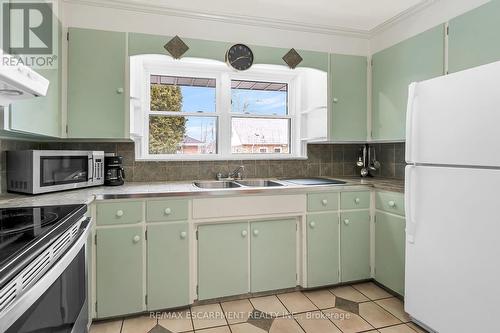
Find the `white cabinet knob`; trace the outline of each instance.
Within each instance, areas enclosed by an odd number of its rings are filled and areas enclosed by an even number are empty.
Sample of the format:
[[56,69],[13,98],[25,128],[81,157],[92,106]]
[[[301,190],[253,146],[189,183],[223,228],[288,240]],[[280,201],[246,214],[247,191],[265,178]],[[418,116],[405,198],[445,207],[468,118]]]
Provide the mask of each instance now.
[[246,237],[248,233],[247,230],[243,230],[241,233],[241,235],[244,239]]
[[339,99],[334,97],[333,99],[333,103],[338,103],[339,101]]
[[328,200],[327,199],[323,199],[321,202],[323,206],[326,206],[328,204]]
[[254,236],[258,236],[259,232],[258,228],[257,230],[256,228],[254,231],[253,229],[253,234]]
[[345,225],[349,225],[350,224],[350,220],[349,219],[345,219],[344,222]]
[[167,208],[164,210],[164,214],[166,215],[170,215],[172,213],[171,208]]
[[361,198],[355,198],[354,202],[356,203],[354,204],[359,204],[361,200],[359,199]]
[[187,233],[184,231],[183,230],[180,234],[180,237],[181,239],[185,239],[187,237]]
[[124,89],[122,88],[117,88],[116,91],[117,94],[123,94],[124,93]]
[[395,207],[396,205],[395,201],[392,201],[392,200],[388,202],[389,207]]
[[312,220],[309,224],[312,229],[314,229],[316,225],[317,224],[313,221]]
[[123,210],[119,210],[116,212],[116,216],[118,217],[122,217],[124,214]]
[[141,238],[139,238],[141,237],[137,235],[133,237],[133,243],[135,243],[135,244],[139,242]]

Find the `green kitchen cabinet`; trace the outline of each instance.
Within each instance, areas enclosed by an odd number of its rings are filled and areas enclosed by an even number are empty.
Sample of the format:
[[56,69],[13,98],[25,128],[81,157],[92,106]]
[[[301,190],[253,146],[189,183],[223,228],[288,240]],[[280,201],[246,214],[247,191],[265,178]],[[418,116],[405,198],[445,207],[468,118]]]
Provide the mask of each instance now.
[[249,292],[248,282],[249,274],[248,255],[249,257],[248,234],[248,223],[231,223],[208,225],[202,225],[198,227],[198,299],[202,300],[234,295],[243,294]]
[[310,288],[339,283],[339,218],[337,213],[319,213],[317,214],[309,214],[307,217],[307,286]]
[[404,140],[408,92],[408,87],[410,83],[440,76],[444,74],[444,24],[436,27],[379,52],[373,55],[372,82],[372,140]]
[[74,28],[69,28],[68,69],[68,138],[105,139],[119,139],[128,138],[125,128],[126,124],[125,94],[126,52],[126,33]]
[[144,233],[141,226],[127,226],[127,227],[96,229],[96,281],[97,303],[97,318],[103,318],[117,316],[128,314],[137,313],[145,310],[143,306],[144,302],[143,279],[143,265]]
[[157,310],[184,306],[189,304],[189,247],[188,226],[188,222],[175,222],[175,223],[147,225],[147,306],[148,310]]
[[251,292],[257,292],[289,288],[297,286],[296,249],[296,220],[292,219],[285,220],[261,221],[250,223],[251,236],[250,249],[251,247],[250,264],[251,269],[250,284],[250,288]]
[[449,21],[449,72],[451,73],[500,60],[500,43],[498,43],[498,31],[500,31],[500,1],[491,1],[479,7]]
[[370,215],[369,211],[358,211],[354,212],[342,212],[340,221],[341,232],[341,281],[345,282],[362,280],[370,278]]
[[356,56],[332,54],[330,58],[330,74],[332,94],[332,127],[331,140],[336,141],[366,141],[367,137],[367,58],[363,56]]
[[382,212],[377,212],[375,223],[375,280],[395,292],[402,295],[404,294],[405,262],[405,218]]

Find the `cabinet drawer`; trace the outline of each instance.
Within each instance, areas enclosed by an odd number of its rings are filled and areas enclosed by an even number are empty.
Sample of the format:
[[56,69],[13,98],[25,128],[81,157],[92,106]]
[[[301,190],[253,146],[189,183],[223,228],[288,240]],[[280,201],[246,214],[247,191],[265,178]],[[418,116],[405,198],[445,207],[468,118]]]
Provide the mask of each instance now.
[[405,212],[404,201],[404,196],[402,193],[390,192],[376,192],[376,208],[387,212],[399,215],[404,216]]
[[370,192],[366,191],[362,192],[341,192],[341,209],[368,209],[370,206]]
[[162,200],[148,201],[146,205],[146,221],[149,222],[175,221],[182,220],[186,220],[188,217],[188,200],[182,199],[183,200],[172,199],[167,200]]
[[129,201],[125,202],[101,203],[97,204],[97,225],[129,224],[140,223],[143,219],[143,213],[142,202],[138,201]]
[[307,211],[327,211],[338,210],[338,201],[339,193],[335,192],[326,192],[324,193],[320,193],[308,194],[307,199]]

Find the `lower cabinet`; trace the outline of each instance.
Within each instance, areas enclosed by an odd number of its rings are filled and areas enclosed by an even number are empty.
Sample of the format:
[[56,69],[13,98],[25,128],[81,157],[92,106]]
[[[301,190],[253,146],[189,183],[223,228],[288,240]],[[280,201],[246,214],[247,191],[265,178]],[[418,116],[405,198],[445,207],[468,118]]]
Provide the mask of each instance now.
[[148,310],[157,310],[184,306],[190,304],[189,295],[189,253],[188,222],[174,222],[176,223],[158,224],[147,225],[147,293],[148,297],[147,302],[147,306]]
[[375,280],[392,290],[402,295],[404,294],[405,262],[405,219],[402,217],[382,212],[376,212],[375,235]]
[[309,288],[339,283],[339,224],[338,213],[327,213],[311,214],[307,216],[307,285]]
[[125,226],[127,227],[96,229],[97,242],[96,249],[96,271],[97,317],[102,318],[140,312],[144,310],[143,271],[143,264],[144,234],[142,226]]
[[242,223],[232,223],[208,225],[203,225],[198,227],[198,298],[201,300],[234,295],[248,293],[249,289],[248,285],[249,273],[248,269],[249,265],[248,260],[249,253],[248,238],[248,222]]
[[357,211],[355,212],[345,212],[341,213],[341,233],[340,237],[341,241],[341,276],[342,282],[354,281],[366,279],[370,278],[370,215],[369,211]]
[[282,220],[253,222],[250,224],[252,236],[250,244],[251,258],[251,275],[250,288],[251,292],[256,292],[295,287],[297,279],[296,272],[296,253],[297,249],[296,242],[296,221],[293,219],[289,220]]

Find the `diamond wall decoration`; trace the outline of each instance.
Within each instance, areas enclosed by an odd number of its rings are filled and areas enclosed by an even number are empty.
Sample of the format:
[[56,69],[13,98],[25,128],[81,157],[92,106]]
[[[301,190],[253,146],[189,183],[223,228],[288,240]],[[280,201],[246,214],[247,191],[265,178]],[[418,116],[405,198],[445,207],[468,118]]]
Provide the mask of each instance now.
[[286,62],[288,66],[292,69],[296,68],[298,64],[299,64],[304,60],[296,50],[292,48],[292,49],[285,54],[282,59]]
[[184,43],[180,37],[176,36],[175,35],[168,43],[164,45],[164,47],[170,54],[173,58],[178,59],[182,57],[189,49],[189,48],[186,43]]

